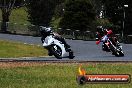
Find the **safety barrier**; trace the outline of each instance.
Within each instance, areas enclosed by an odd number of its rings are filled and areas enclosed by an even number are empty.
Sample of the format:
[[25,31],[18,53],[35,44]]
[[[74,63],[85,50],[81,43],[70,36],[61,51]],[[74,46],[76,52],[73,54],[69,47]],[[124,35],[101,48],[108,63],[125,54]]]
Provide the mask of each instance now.
[[[40,36],[39,27],[40,26],[25,24],[11,23],[8,22],[7,24],[8,28],[8,32],[14,34],[27,35],[36,36]],[[74,30],[74,31],[70,29],[64,29],[60,28],[56,29],[53,28],[55,32],[57,32],[64,37],[69,39],[73,39],[86,40],[95,40],[95,32],[90,31],[86,31]],[[126,35],[124,43],[132,43],[132,35]],[[123,41],[121,36],[120,34],[116,34],[117,37],[120,42],[121,42]],[[0,22],[0,31],[1,29],[1,20]]]
[[[8,29],[8,32],[14,34],[27,35],[36,36],[40,36],[39,27],[40,26],[33,25],[23,24],[13,23],[9,23],[8,21],[7,25]],[[55,29],[53,31],[57,32],[61,35],[66,38],[73,39],[88,40],[94,40],[95,38],[95,33],[90,31],[85,31],[83,32],[79,30],[75,30],[73,31],[70,29],[64,29],[60,28],[56,29],[52,28]],[[0,28],[1,26],[1,20],[0,22]],[[1,31],[1,27],[0,29]]]

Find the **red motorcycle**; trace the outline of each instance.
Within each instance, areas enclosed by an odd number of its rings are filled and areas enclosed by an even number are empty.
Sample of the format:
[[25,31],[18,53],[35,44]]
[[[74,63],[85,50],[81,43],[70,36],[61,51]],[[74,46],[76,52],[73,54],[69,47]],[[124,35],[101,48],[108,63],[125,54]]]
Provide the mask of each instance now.
[[119,43],[116,37],[107,37],[107,39],[104,43],[103,41],[102,50],[109,52],[112,52],[112,55],[114,55],[118,57],[120,56],[124,56],[124,51],[123,53],[122,47]]

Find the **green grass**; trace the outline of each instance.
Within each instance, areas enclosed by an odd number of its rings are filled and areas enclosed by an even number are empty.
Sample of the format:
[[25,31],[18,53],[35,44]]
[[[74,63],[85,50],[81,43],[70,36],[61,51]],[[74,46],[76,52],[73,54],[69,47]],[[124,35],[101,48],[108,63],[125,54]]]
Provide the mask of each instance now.
[[31,24],[27,21],[28,19],[28,14],[26,10],[27,10],[26,7],[22,7],[22,8],[15,9],[13,10],[11,15],[10,18],[10,22],[14,23],[17,22],[19,24]]
[[[131,88],[132,84],[132,83],[126,84],[92,84],[78,85],[76,81],[76,77],[78,73],[78,70],[79,64],[53,64],[37,63],[39,64],[32,63],[33,65],[22,67],[24,66],[14,67],[9,67],[10,66],[7,62],[6,64],[8,64],[8,69],[7,67],[1,67],[0,70],[0,82],[1,88]],[[132,65],[131,63],[125,64],[120,64],[100,63],[96,64],[92,63],[87,63],[89,64],[82,64],[84,69],[85,69],[88,74],[94,73],[94,74],[98,73],[99,74],[128,74],[132,75]],[[15,64],[16,66],[16,62],[11,64]],[[1,62],[0,64],[2,64]]]
[[[29,24],[31,23],[27,21],[28,19],[28,14],[26,10],[26,7],[20,7],[22,8],[13,9],[9,18],[11,20],[8,22],[12,23],[23,24],[21,25],[25,24]],[[0,22],[2,20],[1,9],[0,11]]]
[[33,57],[42,56],[46,56],[47,55],[47,51],[41,46],[33,45],[25,44],[16,42],[6,41],[0,40],[0,58],[6,58],[21,57]]
[[[28,32],[28,27],[32,25],[31,24],[28,20],[28,15],[26,7],[20,7],[22,8],[17,8],[12,10],[10,15],[9,18],[8,31],[10,31],[12,33],[24,34],[28,34],[29,30]],[[0,11],[0,21],[3,21],[2,20],[1,9]],[[0,23],[0,27],[1,26],[1,22]]]

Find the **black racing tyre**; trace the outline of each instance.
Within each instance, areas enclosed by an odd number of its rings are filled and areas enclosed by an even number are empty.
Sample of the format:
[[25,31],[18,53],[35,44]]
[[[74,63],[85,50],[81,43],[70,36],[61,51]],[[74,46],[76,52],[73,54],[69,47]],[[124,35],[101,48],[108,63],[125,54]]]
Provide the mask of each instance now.
[[117,51],[113,46],[113,45],[110,44],[109,46],[112,53],[114,55],[118,57],[120,56],[120,53],[118,52]]
[[62,59],[62,52],[61,48],[57,45],[53,45],[55,46],[52,46],[51,50],[53,55],[58,59]]
[[116,57],[120,57],[120,54],[117,50],[115,54]]
[[122,56],[123,58],[124,54],[123,51],[121,51],[119,52],[120,56]]

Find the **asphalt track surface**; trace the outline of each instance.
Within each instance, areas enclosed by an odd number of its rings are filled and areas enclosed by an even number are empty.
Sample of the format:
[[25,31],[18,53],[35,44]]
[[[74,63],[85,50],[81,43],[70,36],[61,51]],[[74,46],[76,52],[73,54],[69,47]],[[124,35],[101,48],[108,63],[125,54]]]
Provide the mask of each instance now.
[[[97,45],[96,46],[95,41],[91,41],[75,40],[67,40],[69,39],[66,40],[69,45],[71,45],[71,47],[73,50],[75,54],[75,58],[72,60],[71,60],[67,58],[60,59],[56,59],[56,58],[52,56],[52,57],[47,56],[45,57],[33,57],[17,58],[1,58],[0,60],[3,61],[10,61],[14,60],[19,61],[51,61],[55,62],[57,61],[62,62],[60,61],[65,62],[82,62],[97,61],[108,62],[106,61],[110,62],[113,61],[117,62],[121,61],[122,62],[128,61],[132,61],[132,44],[123,44],[121,43],[122,47],[123,45],[123,50],[125,54],[125,56],[123,57],[116,57],[109,52],[105,52],[101,50],[101,44]],[[30,44],[42,45],[40,37],[25,36],[19,35],[2,34],[0,34],[0,40],[7,40],[19,42]]]

